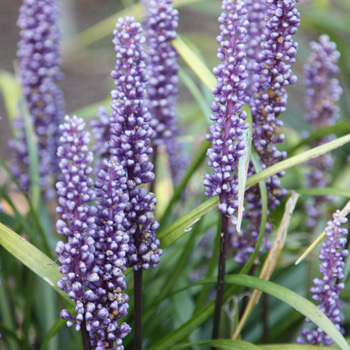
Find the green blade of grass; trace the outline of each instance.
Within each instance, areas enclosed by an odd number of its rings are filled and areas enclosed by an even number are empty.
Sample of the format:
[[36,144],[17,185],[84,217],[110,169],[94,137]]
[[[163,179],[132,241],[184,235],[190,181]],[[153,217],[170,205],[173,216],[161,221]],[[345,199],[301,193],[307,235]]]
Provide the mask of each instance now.
[[252,141],[252,118],[251,111],[248,105],[244,105],[243,110],[247,113],[247,117],[246,121],[249,125],[249,128],[247,130],[243,130],[243,136],[246,146],[243,156],[239,158],[238,165],[238,201],[237,218],[236,231],[240,232],[242,220],[243,220],[244,204],[244,196],[245,194],[248,169],[250,161]]
[[215,77],[203,62],[193,51],[181,38],[177,38],[172,41],[172,44],[186,63],[193,71],[204,84],[210,91],[216,84],[216,79]]
[[18,114],[18,102],[20,98],[20,86],[14,75],[6,71],[0,70],[0,91],[3,96],[4,103],[11,128],[12,128],[12,123],[14,119]]
[[[260,226],[258,239],[254,249],[254,251],[248,261],[242,269],[240,274],[247,274],[252,267],[259,252],[265,233],[267,219],[268,203],[268,198],[266,184],[264,180],[259,181],[259,186],[261,201],[262,210]],[[253,148],[251,158],[251,159],[256,172],[257,173],[262,171],[261,165],[259,159],[257,152]]]
[[205,117],[205,120],[208,124],[210,120],[211,110],[208,104],[207,103],[205,98],[200,90],[191,78],[189,74],[187,74],[182,68],[179,72],[179,77],[180,79],[185,85],[201,109]]
[[265,345],[259,345],[260,349],[263,350],[282,350],[280,349],[287,350],[328,350],[331,348],[318,345],[311,345],[291,344],[267,344]]
[[305,196],[335,196],[346,197],[350,197],[350,189],[342,188],[330,187],[326,187],[324,188],[304,188],[296,189],[295,192],[298,192],[300,195]]
[[[142,6],[140,4],[136,4],[128,8],[122,10],[112,15],[81,32],[74,37],[68,42],[64,43],[66,47],[73,47],[76,49],[81,49],[88,46],[101,39],[109,35],[112,35],[112,32],[117,22],[119,17],[133,16],[137,20],[141,20],[143,12]],[[178,8],[198,2],[203,0],[175,0],[173,4],[174,8]]]
[[160,221],[160,226],[162,227],[166,221],[169,216],[174,204],[176,203],[181,196],[181,194],[184,189],[194,173],[204,160],[206,155],[207,150],[211,143],[205,140],[202,144],[196,155],[192,161],[190,166],[187,168],[186,172],[177,187],[175,188],[174,193],[171,199],[164,212]]
[[211,340],[194,342],[190,343],[181,344],[173,346],[172,349],[178,349],[176,350],[184,349],[188,349],[192,346],[198,345],[207,346],[211,346],[217,349],[238,350],[261,350],[260,346],[255,345],[251,343],[245,341],[239,340],[215,339],[217,340]]
[[1,223],[0,224],[0,244],[11,254],[20,261],[37,275],[44,280],[59,294],[70,304],[72,304],[72,302],[69,298],[66,293],[57,287],[57,282],[61,279],[61,275],[58,271],[58,265],[38,249],[13,231]]
[[343,350],[350,350],[350,347],[342,335],[329,318],[311,302],[292,291],[275,283],[251,276],[243,275],[230,275],[226,277],[226,283],[237,284],[246,287],[254,288],[273,296],[287,304],[303,314],[313,322],[332,338],[340,347]]
[[340,136],[350,132],[350,123],[347,121],[342,121],[344,122],[339,122],[335,125],[327,126],[323,128],[313,132],[311,135],[304,139],[300,141],[297,145],[293,146],[289,151],[288,149],[288,154],[292,154],[301,147],[306,145],[310,145],[313,142],[319,140],[328,135],[334,134],[338,136]]
[[[350,347],[342,335],[329,318],[310,301],[294,292],[284,287],[272,282],[261,279],[257,277],[244,275],[226,275],[225,279],[225,283],[237,286],[247,287],[259,290],[272,296],[282,301],[304,315],[327,333],[342,350],[350,350]],[[176,342],[189,334],[209,318],[213,312],[214,307],[214,303],[212,302],[179,328],[166,336],[150,348],[150,350],[162,350],[168,349],[170,345],[176,344]],[[197,286],[216,283],[216,278],[210,278],[192,284],[186,289]],[[234,291],[232,286],[226,290],[225,296],[232,295]],[[179,292],[187,288],[182,288]]]
[[31,202],[33,206],[35,212],[38,212],[40,199],[39,173],[39,158],[37,137],[34,131],[34,128],[28,111],[23,97],[20,102],[20,108],[22,117],[24,122],[25,130],[29,159],[30,183],[30,190]]
[[[299,164],[304,162],[309,159],[319,156],[327,152],[350,142],[350,134],[349,134],[340,138],[314,148],[299,155],[289,158],[261,171],[261,172],[255,174],[247,179],[247,188],[275,174]],[[213,197],[200,205],[184,216],[179,219],[169,226],[161,231],[158,235],[158,237],[161,241],[161,245],[163,248],[171,244],[175,241],[180,238],[188,232],[193,224],[199,220],[203,215],[216,207],[219,202],[218,198]],[[167,211],[165,215],[167,215]]]
[[111,109],[110,105],[111,103],[111,98],[110,96],[105,99],[101,101],[91,104],[76,110],[73,112],[69,114],[74,115],[87,119],[85,120],[91,119],[96,117],[98,113],[98,111],[101,106],[106,108],[109,112]]
[[301,154],[291,157],[265,169],[263,171],[248,178],[247,182],[247,186],[250,186],[254,184],[263,179],[265,179],[279,172],[290,168],[294,166],[304,162],[310,159],[315,158],[323,154],[333,150],[344,145],[345,144],[350,142],[350,134],[346,135],[317,147],[311,149]]

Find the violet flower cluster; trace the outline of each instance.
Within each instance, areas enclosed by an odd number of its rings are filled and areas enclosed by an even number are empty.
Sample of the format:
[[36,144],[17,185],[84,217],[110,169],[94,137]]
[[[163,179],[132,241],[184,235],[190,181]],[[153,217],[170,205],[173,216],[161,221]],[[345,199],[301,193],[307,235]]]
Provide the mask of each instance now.
[[61,241],[57,243],[56,249],[61,265],[58,271],[64,275],[58,283],[58,287],[66,292],[76,304],[75,310],[77,315],[73,317],[68,310],[64,310],[60,313],[62,318],[68,320],[66,325],[71,326],[75,325],[75,329],[79,331],[85,318],[88,296],[88,284],[99,278],[97,274],[91,271],[94,262],[95,246],[94,238],[96,227],[95,222],[96,208],[89,204],[95,197],[93,189],[93,180],[89,177],[92,172],[91,164],[93,160],[92,153],[88,151],[89,135],[84,129],[85,124],[83,120],[74,116],[71,120],[69,116],[65,118],[66,123],[60,126],[62,133],[57,154],[60,159],[59,165],[64,179],[56,184],[59,204],[57,211],[61,218],[57,222],[57,231],[60,235],[67,236],[67,244]]
[[[45,191],[47,196],[52,196],[52,176],[58,173],[58,162],[56,154],[59,141],[59,130],[57,126],[61,123],[64,113],[63,95],[56,82],[61,79],[59,46],[60,34],[58,23],[59,10],[55,0],[24,0],[17,23],[20,29],[21,39],[18,46],[19,70],[24,100],[38,139],[40,184]],[[23,120],[23,108],[21,107],[19,116],[13,125],[18,132],[18,138],[10,143],[10,147],[14,152],[14,160],[12,171],[19,181],[24,190],[28,191],[30,179],[29,174],[29,158]]]
[[178,142],[177,137],[179,133],[177,125],[177,117],[176,104],[178,93],[178,85],[179,79],[177,74],[179,69],[177,62],[177,58],[178,54],[170,42],[177,37],[176,29],[178,25],[178,11],[172,7],[173,0],[144,0],[144,4],[146,9],[146,16],[144,24],[146,43],[148,51],[147,71],[150,77],[146,87],[146,97],[145,101],[146,105],[153,117],[150,123],[154,131],[154,137],[153,142],[155,147],[164,146],[168,154],[172,173],[175,183],[179,182],[186,164],[184,156],[181,151],[181,146]]
[[[74,325],[77,331],[85,329],[89,334],[92,346],[97,350],[108,349],[115,349],[122,350],[122,339],[132,330],[125,322],[118,326],[117,320],[126,315],[128,308],[128,296],[123,292],[126,288],[125,277],[129,237],[125,227],[127,223],[124,212],[128,199],[126,174],[122,166],[117,164],[116,159],[112,158],[99,173],[95,185],[95,190],[92,189],[93,181],[89,176],[94,172],[91,166],[93,159],[92,153],[88,151],[89,133],[84,130],[85,124],[82,119],[76,117],[70,118],[66,116],[66,123],[59,127],[63,133],[61,139],[61,145],[58,150],[61,170],[65,180],[57,183],[60,206],[56,209],[61,218],[57,222],[57,232],[68,237],[68,243],[58,242],[56,249],[61,265],[58,271],[64,275],[58,284],[76,304],[74,317],[68,310],[62,310],[61,317],[66,320],[69,327]],[[96,198],[96,207],[88,204]]]
[[119,318],[126,316],[129,307],[128,303],[129,297],[124,291],[126,289],[125,274],[127,263],[127,253],[129,249],[129,236],[125,228],[127,224],[124,211],[129,199],[127,188],[127,181],[126,172],[116,159],[112,157],[99,172],[95,184],[96,203],[97,207],[95,242],[95,259],[92,272],[100,278],[92,282],[90,286],[89,299],[86,317],[87,329],[90,333],[91,345],[97,349],[122,349],[122,339],[131,332],[130,326],[124,322],[119,326],[117,322]]
[[[337,103],[342,93],[342,89],[336,76],[339,70],[337,63],[339,59],[340,53],[336,49],[336,44],[330,40],[327,35],[321,35],[318,42],[311,42],[310,45],[312,52],[307,63],[304,68],[306,91],[306,110],[305,119],[311,126],[315,130],[334,124],[338,119],[339,108]],[[333,159],[332,154],[328,153],[311,160],[307,163],[312,169],[306,174],[307,180],[307,187],[323,188],[327,186],[330,180],[328,174],[333,166]],[[324,203],[329,202],[329,198],[325,196],[318,196],[312,198],[306,208],[308,216],[306,223],[309,228],[313,228],[322,216],[322,207]],[[329,135],[311,145],[315,147],[332,140],[333,136]]]
[[125,211],[127,222],[125,228],[129,234],[128,264],[136,270],[140,268],[146,269],[150,266],[154,267],[158,264],[162,251],[159,247],[160,242],[155,236],[155,231],[160,226],[154,218],[153,212],[156,205],[156,200],[153,193],[149,193],[143,188],[139,188],[138,185],[150,183],[154,180],[153,166],[148,157],[152,152],[150,145],[153,130],[150,124],[152,116],[143,104],[145,89],[145,84],[148,79],[145,62],[146,58],[141,46],[145,40],[141,33],[141,26],[131,16],[124,19],[119,19],[114,30],[114,40],[116,56],[116,65],[110,76],[115,79],[116,89],[112,91],[111,141],[110,139],[111,152],[116,158],[117,162],[125,169],[127,181],[126,183],[129,200],[126,206]]
[[220,203],[218,207],[222,214],[232,217],[238,205],[237,201],[238,183],[237,172],[238,160],[243,154],[246,146],[243,133],[249,126],[245,121],[247,115],[241,108],[247,101],[245,80],[247,76],[246,67],[245,39],[247,30],[247,10],[243,0],[238,0],[234,2],[225,0],[221,3],[223,12],[219,18],[221,33],[216,39],[220,45],[217,56],[222,63],[213,70],[217,78],[217,87],[212,89],[215,99],[211,106],[213,113],[210,119],[216,122],[208,128],[211,133],[207,135],[207,139],[212,142],[212,147],[208,149],[207,154],[209,159],[208,165],[213,168],[213,174],[206,174],[203,181],[206,196],[220,196]]
[[265,0],[246,0],[248,27],[247,25],[247,29],[246,44],[245,43],[247,58],[247,71],[251,74],[248,74],[247,81],[247,93],[250,99],[251,98],[254,90],[253,71],[258,59],[262,49],[261,46],[261,37],[265,27],[265,15],[267,4]]
[[[255,49],[251,50],[251,58],[252,80],[250,104],[253,122],[253,144],[259,155],[262,168],[264,169],[286,158],[286,153],[278,150],[276,145],[284,140],[284,135],[279,131],[284,122],[278,119],[279,115],[285,111],[288,97],[285,87],[294,84],[298,78],[292,73],[291,64],[295,62],[295,57],[298,46],[293,40],[292,36],[296,33],[300,22],[299,13],[296,7],[297,0],[269,0],[264,4],[256,3],[255,8],[266,8],[265,17],[265,25],[260,38],[260,50]],[[235,260],[239,263],[246,263],[255,246],[259,233],[261,218],[261,201],[259,188],[257,184],[246,191],[247,203],[245,217],[249,223],[244,233],[233,232],[232,243],[236,251]],[[287,191],[281,187],[280,179],[285,173],[281,172],[266,180],[268,199],[268,209],[273,210],[280,204],[280,200],[286,196]],[[258,23],[250,24],[251,32],[249,39],[253,36],[257,40],[255,32],[262,26],[260,14],[251,15]],[[252,176],[255,172],[251,163],[247,175]],[[267,223],[265,230],[268,233],[271,229],[271,225]],[[256,52],[256,57],[252,54]]]
[[[331,320],[338,330],[341,330],[341,325],[342,317],[341,313],[342,303],[339,297],[339,293],[344,287],[344,283],[340,282],[344,277],[343,270],[345,265],[344,258],[348,255],[348,251],[345,247],[347,242],[348,229],[341,227],[348,220],[342,217],[338,209],[333,215],[333,220],[328,221],[328,227],[325,229],[326,233],[326,240],[321,246],[319,258],[321,262],[319,269],[324,278],[314,278],[314,285],[310,290],[313,295],[312,299],[319,303],[318,308]],[[333,344],[333,339],[320,328],[318,326],[316,330],[311,330],[307,328],[302,329],[302,336],[297,339],[298,342],[304,344],[309,343],[313,345],[323,345],[328,346]],[[306,322],[311,322],[308,318]]]

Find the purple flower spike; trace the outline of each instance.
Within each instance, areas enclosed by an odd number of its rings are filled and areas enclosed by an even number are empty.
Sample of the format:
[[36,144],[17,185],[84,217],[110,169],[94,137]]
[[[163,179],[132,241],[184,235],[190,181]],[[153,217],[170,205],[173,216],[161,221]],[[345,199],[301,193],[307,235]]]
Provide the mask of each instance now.
[[76,330],[79,331],[86,311],[87,289],[89,283],[98,280],[99,276],[90,270],[94,261],[95,245],[94,237],[95,233],[95,220],[96,208],[88,204],[94,199],[94,193],[92,189],[93,181],[89,177],[92,172],[91,164],[93,160],[92,153],[88,151],[88,144],[91,136],[84,130],[85,124],[83,120],[75,116],[71,119],[67,116],[64,124],[59,127],[62,134],[60,141],[61,145],[56,153],[60,160],[59,166],[63,175],[64,180],[57,183],[57,191],[59,198],[59,206],[56,211],[61,216],[56,225],[58,233],[68,238],[67,244],[61,241],[57,243],[56,252],[62,265],[58,271],[64,275],[58,283],[58,287],[66,292],[76,304],[75,310],[78,315],[72,316],[66,309],[61,312],[62,318],[68,320],[66,325],[71,326],[75,325]]
[[[261,36],[260,51],[255,45],[249,48],[249,56],[251,64],[248,68],[253,69],[252,85],[249,91],[251,97],[249,103],[252,111],[253,127],[253,144],[259,154],[262,167],[264,169],[286,158],[286,152],[280,152],[275,145],[285,140],[279,129],[284,123],[277,118],[285,111],[288,97],[285,87],[296,82],[297,78],[292,72],[291,65],[294,61],[298,46],[291,37],[297,32],[297,28],[300,22],[299,13],[296,7],[297,0],[267,0],[266,4],[254,3],[255,7],[266,8],[265,17],[265,24]],[[247,200],[246,210],[244,215],[248,222],[248,226],[244,234],[233,231],[232,243],[237,252],[235,259],[237,263],[246,263],[257,242],[261,219],[261,201],[259,187],[255,185],[247,190],[246,196]],[[266,183],[268,196],[268,210],[275,209],[288,192],[281,187],[280,178],[285,174],[282,172],[267,179]],[[250,11],[250,17],[256,17],[259,22],[255,25],[251,24],[248,32],[250,41],[258,29],[262,29],[261,16]],[[250,163],[248,177],[255,173],[254,167]],[[267,223],[266,232],[271,231],[271,225]]]
[[249,23],[247,28],[246,47],[247,58],[248,62],[247,65],[247,71],[249,72],[249,76],[247,78],[247,93],[251,99],[253,92],[253,83],[252,79],[254,71],[254,67],[258,60],[259,56],[261,52],[261,46],[262,34],[264,30],[265,26],[265,14],[267,5],[265,0],[246,0],[246,4],[248,12],[247,17]]
[[[58,167],[58,161],[56,155],[59,142],[59,130],[58,126],[62,121],[64,113],[64,105],[62,92],[56,83],[63,77],[59,68],[60,62],[59,46],[60,34],[58,23],[59,10],[55,0],[24,0],[17,23],[20,28],[21,39],[18,46],[18,53],[21,83],[23,93],[29,114],[32,120],[38,140],[40,167],[40,185],[47,192],[47,196],[51,197],[52,175],[57,175]],[[22,117],[19,117],[14,126],[19,130],[17,141],[13,141],[9,146],[15,151],[15,159],[13,167],[13,171],[23,188],[28,192],[30,179],[28,175],[29,167],[28,153]]]
[[123,338],[132,330],[125,322],[118,326],[117,320],[127,314],[129,296],[123,292],[126,288],[125,273],[127,262],[127,254],[129,250],[129,235],[125,229],[126,221],[124,210],[129,200],[126,173],[122,166],[118,164],[117,159],[112,158],[99,173],[95,184],[98,210],[96,220],[97,228],[95,236],[95,249],[96,247],[94,266],[92,272],[97,274],[101,278],[90,284],[91,291],[87,307],[88,313],[86,314],[87,326],[90,335],[92,346],[103,349],[115,349],[115,343],[118,349],[122,349],[121,344]]
[[[328,35],[321,35],[318,42],[311,42],[310,45],[312,52],[307,63],[304,68],[306,91],[306,109],[305,120],[310,123],[311,127],[315,130],[326,126],[335,124],[339,117],[338,113],[339,109],[337,103],[342,93],[342,89],[336,76],[339,70],[337,63],[339,59],[340,54],[336,49],[336,44],[330,41]],[[330,180],[327,172],[331,170],[333,166],[333,158],[331,154],[327,153],[317,158],[310,160],[307,164],[311,167],[311,171],[306,174],[307,180],[307,187],[325,187],[329,184]],[[318,196],[312,198],[306,209],[308,216],[306,223],[309,228],[313,228],[322,216],[322,206],[331,200],[325,196]],[[332,140],[333,136],[330,135],[318,141],[313,143],[311,147],[315,147]]]
[[150,139],[153,135],[153,130],[150,125],[151,115],[143,104],[145,84],[148,78],[146,74],[145,65],[146,58],[141,46],[145,39],[141,36],[141,26],[130,17],[119,20],[116,25],[114,42],[116,55],[116,66],[111,75],[115,80],[116,89],[112,91],[111,143],[111,153],[115,156],[118,163],[125,169],[127,180],[126,184],[129,197],[129,202],[125,209],[127,222],[125,228],[130,235],[129,250],[129,264],[136,270],[140,268],[146,269],[150,266],[156,266],[162,252],[159,248],[159,242],[155,237],[154,231],[160,226],[154,219],[153,213],[156,203],[153,193],[147,193],[145,189],[136,186],[154,181],[153,166],[149,160],[149,156],[152,152],[150,145]]
[[178,92],[178,85],[179,79],[177,74],[179,69],[177,62],[177,58],[178,54],[170,42],[177,37],[176,29],[178,25],[178,11],[172,7],[173,0],[144,0],[144,4],[147,11],[144,27],[145,27],[146,42],[148,50],[148,72],[150,79],[147,85],[147,96],[145,102],[147,107],[153,116],[150,124],[154,131],[154,146],[164,145],[168,154],[172,173],[174,178],[174,182],[178,183],[181,178],[185,165],[184,156],[181,151],[181,145],[178,143],[177,138],[179,131],[177,127],[177,120],[176,103]]
[[[314,285],[310,290],[313,295],[312,299],[319,303],[318,308],[331,320],[338,330],[341,330],[341,326],[342,316],[340,310],[343,304],[339,298],[339,293],[344,287],[344,283],[338,281],[344,278],[343,270],[345,265],[344,259],[348,254],[348,250],[345,248],[347,240],[348,230],[340,226],[348,221],[346,218],[340,216],[340,212],[338,209],[333,215],[333,221],[328,221],[328,226],[326,229],[326,240],[321,246],[319,258],[322,262],[318,268],[323,276],[322,279],[314,278]],[[322,345],[328,346],[334,343],[331,337],[318,327],[315,331],[305,328],[302,329],[302,336],[297,339],[298,342],[303,344]],[[306,322],[310,323],[310,319],[306,319]]]
[[246,69],[246,57],[244,44],[247,30],[246,29],[248,23],[246,19],[247,11],[242,0],[233,1],[223,0],[222,5],[223,13],[219,18],[221,33],[216,39],[220,45],[217,56],[222,63],[213,70],[217,78],[217,87],[212,89],[215,99],[211,106],[213,113],[210,118],[216,123],[209,127],[210,134],[206,138],[213,143],[211,148],[206,152],[209,159],[208,165],[213,168],[213,174],[205,174],[203,182],[206,196],[220,196],[220,203],[218,207],[222,214],[232,217],[237,207],[237,198],[238,186],[237,171],[238,159],[242,156],[246,146],[243,137],[243,130],[249,128],[248,124],[244,122],[246,118],[246,113],[240,110],[247,101],[245,80],[247,76]]
[[[284,141],[284,136],[277,131],[283,124],[281,120],[277,120],[278,116],[285,111],[288,97],[285,87],[295,83],[298,78],[292,74],[291,64],[295,62],[295,57],[298,46],[292,39],[292,35],[297,32],[297,28],[300,22],[299,17],[299,13],[295,6],[297,1],[295,0],[267,0],[268,6],[265,16],[267,22],[262,37],[261,50],[255,69],[254,81],[255,81],[253,97],[250,102],[252,111],[253,121],[253,141],[262,161],[263,168],[273,165],[286,157],[286,154],[277,150],[275,144]],[[273,207],[278,206],[281,195],[274,187],[273,196],[270,201]],[[273,188],[274,182],[280,181],[277,179],[271,179],[269,186]]]

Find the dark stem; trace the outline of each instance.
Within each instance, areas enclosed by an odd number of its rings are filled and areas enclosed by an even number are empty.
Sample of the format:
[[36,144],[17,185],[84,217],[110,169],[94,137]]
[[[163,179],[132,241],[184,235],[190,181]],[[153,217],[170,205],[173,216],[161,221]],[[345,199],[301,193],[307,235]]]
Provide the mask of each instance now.
[[268,295],[264,293],[262,295],[262,314],[263,332],[263,338],[262,340],[264,344],[268,344],[269,340],[269,334],[268,315]]
[[[223,293],[225,281],[226,252],[227,250],[228,222],[229,218],[222,214],[221,236],[220,239],[219,263],[218,268],[217,293],[215,305],[214,318],[214,323],[213,328],[212,339],[218,339],[219,335],[219,330],[223,297]],[[211,348],[215,350],[215,347]]]
[[90,338],[89,334],[86,329],[86,323],[85,318],[81,324],[81,332],[83,347],[84,350],[92,350]]
[[[153,171],[156,176],[157,157],[158,155],[158,146],[153,146],[153,152],[151,156],[151,162],[154,166]],[[151,182],[149,190],[150,192],[154,193],[155,189],[155,184],[156,180],[154,179],[155,180]]]
[[142,272],[143,272],[142,268],[138,269],[140,270],[134,271],[134,350],[141,350],[142,348]]

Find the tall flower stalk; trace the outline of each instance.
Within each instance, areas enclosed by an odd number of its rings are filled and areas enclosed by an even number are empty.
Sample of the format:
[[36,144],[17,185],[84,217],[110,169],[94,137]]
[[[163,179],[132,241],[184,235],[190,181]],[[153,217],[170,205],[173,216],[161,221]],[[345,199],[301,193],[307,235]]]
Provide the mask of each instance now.
[[[253,144],[259,155],[262,168],[264,169],[286,158],[286,152],[282,152],[277,149],[276,145],[284,140],[284,136],[280,130],[283,123],[278,117],[285,112],[288,98],[286,87],[295,83],[297,79],[290,67],[295,61],[298,45],[293,39],[293,35],[295,34],[300,23],[298,11],[296,7],[297,0],[266,0],[265,26],[261,36],[260,52],[253,59],[254,64],[250,66],[253,72],[251,91],[251,96],[249,102],[252,111],[253,127]],[[256,185],[247,190],[246,195],[247,203],[245,217],[249,222],[245,232],[234,232],[232,239],[233,246],[236,250],[235,260],[239,263],[246,263],[256,244],[259,233],[262,209],[259,189]],[[284,171],[266,179],[268,198],[268,209],[273,210],[279,205],[281,200],[286,196],[287,192],[281,185],[280,178],[284,176]],[[255,171],[251,163],[247,175],[253,175]],[[271,224],[267,223],[265,229],[268,233],[271,229]],[[257,16],[259,23],[257,27],[261,28],[261,17]]]
[[245,120],[247,116],[241,109],[247,99],[245,94],[246,65],[245,41],[247,22],[246,18],[247,10],[243,0],[230,1],[225,0],[221,3],[223,12],[219,18],[221,33],[217,38],[219,45],[218,58],[222,63],[213,70],[217,78],[217,86],[212,89],[215,99],[211,106],[213,112],[211,118],[215,123],[209,127],[210,134],[207,135],[207,139],[212,142],[212,146],[207,152],[209,166],[213,168],[213,174],[205,174],[203,182],[206,196],[219,196],[220,202],[218,208],[222,216],[222,220],[217,291],[214,319],[213,338],[218,338],[224,285],[229,218],[233,216],[237,208],[238,179],[237,174],[238,160],[243,154],[246,145],[243,138],[243,131],[249,127]]
[[[64,113],[64,105],[62,92],[56,82],[63,77],[59,67],[61,61],[59,51],[60,32],[58,22],[59,11],[56,0],[24,0],[17,23],[20,29],[21,39],[18,46],[19,71],[23,95],[38,140],[39,162],[40,185],[48,197],[53,196],[53,181],[57,175],[58,169],[58,161],[56,155],[59,142],[59,130],[58,126],[62,121]],[[17,139],[11,142],[10,146],[14,152],[13,172],[19,181],[24,190],[28,191],[30,182],[29,169],[29,158],[23,120],[23,116],[21,114],[16,120],[14,125],[18,132]]]
[[[304,68],[306,91],[306,110],[305,119],[314,130],[327,126],[335,124],[339,117],[338,113],[339,109],[337,103],[342,93],[342,89],[336,76],[339,70],[337,63],[339,59],[340,53],[336,49],[336,44],[330,40],[327,35],[321,35],[318,42],[311,42],[310,47],[312,51],[307,63]],[[333,156],[328,153],[307,162],[311,169],[306,175],[307,179],[307,187],[323,188],[327,186],[330,180],[328,174],[333,167]],[[322,217],[322,206],[330,199],[325,196],[318,196],[311,198],[306,208],[308,216],[305,224],[310,228],[314,228],[316,224]],[[329,135],[311,145],[315,147],[332,140],[335,136]]]
[[148,79],[145,67],[146,57],[142,50],[144,39],[141,35],[141,26],[131,16],[124,19],[119,19],[114,30],[114,40],[116,56],[116,65],[110,76],[115,79],[116,89],[112,91],[111,139],[110,144],[111,153],[115,156],[116,162],[125,169],[126,181],[126,190],[129,200],[125,208],[125,228],[129,235],[128,265],[133,267],[135,286],[134,290],[135,302],[135,349],[141,349],[142,345],[141,319],[142,301],[142,270],[158,264],[162,251],[159,247],[159,242],[154,235],[159,226],[158,222],[154,218],[153,212],[156,205],[156,200],[153,193],[148,193],[144,188],[140,188],[139,185],[150,183],[154,180],[153,166],[149,159],[152,152],[150,145],[153,130],[150,125],[151,115],[144,105],[145,84]]
[[65,122],[60,128],[62,135],[60,141],[61,145],[58,150],[57,154],[60,161],[59,165],[64,179],[56,184],[59,204],[57,211],[61,218],[57,222],[57,232],[68,239],[67,244],[60,240],[57,244],[56,249],[61,265],[58,271],[64,275],[58,283],[58,287],[66,292],[75,303],[76,317],[67,310],[62,310],[61,317],[66,320],[68,327],[75,326],[76,331],[82,331],[83,343],[89,345],[90,341],[86,328],[86,320],[85,315],[88,307],[89,293],[88,287],[89,283],[99,279],[98,275],[92,271],[95,251],[95,243],[94,238],[96,226],[95,221],[96,208],[89,204],[95,197],[92,187],[93,182],[90,176],[92,172],[91,164],[93,160],[92,153],[88,151],[88,145],[90,138],[89,134],[84,130],[85,124],[83,120],[76,117],[70,118],[66,117]]
[[173,0],[144,0],[146,15],[144,25],[147,49],[147,71],[150,77],[146,87],[146,97],[145,102],[147,107],[152,115],[152,119],[150,123],[154,131],[153,141],[154,149],[153,156],[155,160],[159,146],[164,147],[169,156],[171,170],[175,184],[181,179],[184,167],[184,156],[181,151],[177,138],[179,131],[177,124],[177,116],[176,105],[178,93],[178,73],[179,67],[177,63],[177,58],[178,54],[170,42],[177,37],[178,15],[178,11],[172,7]]
[[[325,229],[326,233],[326,240],[321,246],[319,258],[321,262],[319,266],[319,270],[323,276],[322,279],[314,278],[314,285],[310,290],[313,296],[311,297],[318,303],[318,308],[331,320],[338,330],[341,330],[341,323],[342,319],[341,310],[343,304],[339,297],[339,293],[344,287],[344,283],[340,281],[345,277],[343,271],[345,266],[344,259],[348,254],[346,247],[348,232],[346,228],[340,227],[349,220],[340,215],[340,211],[338,209],[333,215],[333,220],[328,221],[328,227]],[[297,339],[298,342],[303,344],[322,345],[328,346],[334,343],[333,339],[320,328],[318,326],[316,330],[311,330],[307,328],[302,329],[302,336]],[[306,319],[306,322],[310,323],[310,319]]]

